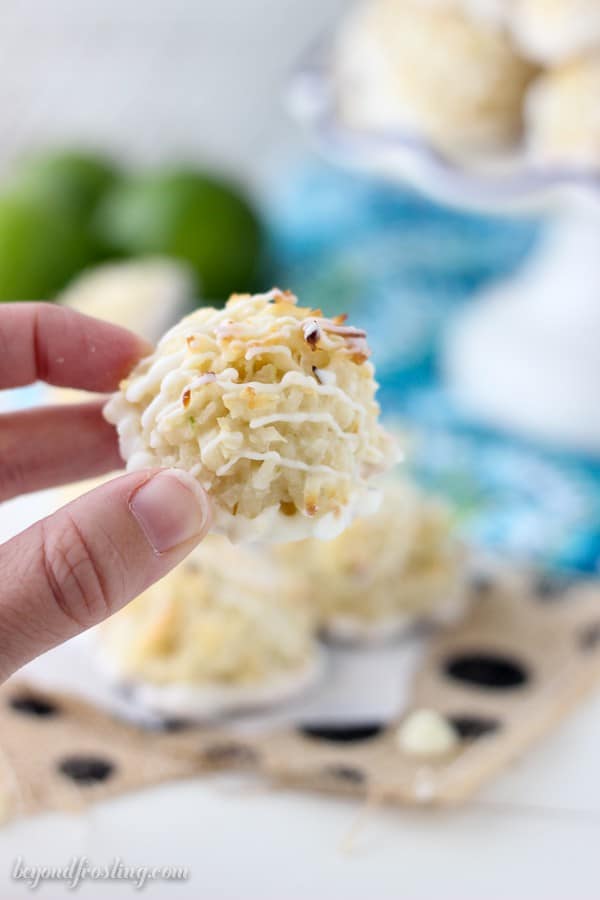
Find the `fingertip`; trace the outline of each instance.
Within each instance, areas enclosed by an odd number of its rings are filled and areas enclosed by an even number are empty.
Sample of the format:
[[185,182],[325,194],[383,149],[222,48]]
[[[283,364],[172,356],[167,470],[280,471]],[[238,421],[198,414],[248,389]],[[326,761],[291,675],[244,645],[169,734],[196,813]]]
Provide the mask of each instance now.
[[80,334],[84,352],[79,377],[91,379],[93,384],[92,391],[107,393],[117,389],[120,383],[142,358],[152,353],[154,348],[148,340],[133,331],[107,321],[97,319],[82,313],[76,313],[78,320],[77,324]]
[[173,468],[162,471],[168,474],[171,478],[175,478],[185,489],[191,492],[201,511],[202,522],[201,529],[201,536],[204,537],[210,530],[213,520],[213,510],[211,500],[207,492],[193,475],[184,469]]
[[195,478],[185,471],[177,469],[163,469],[152,475],[140,485],[135,488],[129,499],[129,508],[149,543],[154,553],[159,556],[187,544],[195,544],[204,538],[210,528],[212,520],[211,504],[207,495]]
[[75,388],[101,393],[112,392],[141,358],[152,352],[152,346],[143,338],[120,326],[103,321],[58,304],[38,302],[0,304],[0,382],[3,387],[16,387],[40,380],[58,386]]
[[164,576],[186,557],[207,532],[211,521],[210,503],[206,494],[189,474],[176,470],[154,469],[130,473],[109,481],[83,495],[18,535],[0,548],[0,568],[5,574],[0,605],[0,679],[41,653],[103,620]]

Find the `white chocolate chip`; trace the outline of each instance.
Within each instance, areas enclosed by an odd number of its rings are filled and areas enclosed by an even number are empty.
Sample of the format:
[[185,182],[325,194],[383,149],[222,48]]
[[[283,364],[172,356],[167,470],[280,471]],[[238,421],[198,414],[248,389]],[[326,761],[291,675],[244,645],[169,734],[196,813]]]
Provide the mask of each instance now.
[[455,730],[445,717],[431,709],[418,709],[410,714],[399,727],[396,736],[397,743],[401,750],[407,755],[419,758],[431,758],[444,756],[455,750],[459,742],[459,738]]

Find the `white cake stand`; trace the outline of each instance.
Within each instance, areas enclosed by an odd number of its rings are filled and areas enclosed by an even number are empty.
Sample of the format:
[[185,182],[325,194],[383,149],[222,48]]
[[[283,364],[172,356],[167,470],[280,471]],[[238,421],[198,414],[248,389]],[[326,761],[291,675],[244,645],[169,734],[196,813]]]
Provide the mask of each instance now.
[[554,214],[541,246],[516,276],[487,290],[456,319],[445,340],[443,366],[451,392],[462,409],[480,421],[516,431],[525,436],[593,454],[600,454],[600,174],[566,169],[533,167],[522,152],[500,159],[461,159],[444,156],[419,135],[398,130],[373,132],[352,128],[340,118],[327,40],[313,49],[295,72],[289,89],[289,106],[296,118],[309,128],[322,152],[333,160],[414,187],[436,201],[462,209],[499,214]]

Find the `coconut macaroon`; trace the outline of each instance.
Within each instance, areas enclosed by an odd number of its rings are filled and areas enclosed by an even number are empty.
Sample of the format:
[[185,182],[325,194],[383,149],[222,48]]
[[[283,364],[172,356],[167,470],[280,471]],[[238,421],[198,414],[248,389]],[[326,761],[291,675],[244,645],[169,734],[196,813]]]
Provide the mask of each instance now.
[[423,135],[444,149],[468,153],[506,148],[520,136],[522,123],[521,112],[524,93],[534,71],[530,63],[519,56],[504,29],[487,17],[471,15],[458,4],[423,2],[416,0],[371,0],[352,14],[341,31],[337,51],[337,68],[341,113],[351,125],[381,130],[397,128]]
[[600,53],[593,56],[577,60],[548,72],[537,80],[530,90],[526,103],[527,141],[530,155],[539,162],[588,168],[600,167],[600,106],[598,100],[600,96]]
[[258,707],[287,699],[314,684],[321,671],[321,658],[314,639],[311,615],[301,604],[297,585],[270,560],[244,548],[233,548],[224,537],[209,536],[191,557],[96,630],[97,663],[111,682],[127,688],[131,700],[138,708],[163,715],[199,719],[241,709]]
[[356,520],[340,537],[328,542],[306,541],[277,548],[277,555],[299,579],[304,577],[308,604],[313,606],[321,624],[328,633],[343,639],[376,639],[391,636],[419,619],[447,622],[459,618],[465,608],[465,551],[454,535],[449,510],[439,501],[424,495],[413,485],[398,478],[386,482],[381,505],[377,513]]
[[503,25],[507,22],[512,11],[512,6],[515,0],[461,0],[463,8],[471,15],[497,25]]
[[551,66],[569,61],[585,53],[600,49],[600,0],[513,0],[513,8],[511,18],[512,29],[516,40],[525,54],[545,65]]
[[472,17],[484,20],[489,23],[500,24],[505,24],[509,19],[512,11],[514,0],[421,0],[421,4],[433,7],[449,9],[457,9]]
[[233,295],[222,310],[202,308],[181,321],[162,338],[154,354],[141,361],[104,409],[107,420],[118,427],[121,451],[129,470],[156,465],[181,467],[191,472],[211,495],[214,512],[214,529],[235,540],[277,541],[336,536],[358,514],[365,514],[379,497],[370,487],[371,476],[386,469],[393,460],[393,442],[379,424],[374,375],[364,332],[345,324],[344,317],[324,318],[319,310],[298,307],[294,295],[275,289],[263,295]]

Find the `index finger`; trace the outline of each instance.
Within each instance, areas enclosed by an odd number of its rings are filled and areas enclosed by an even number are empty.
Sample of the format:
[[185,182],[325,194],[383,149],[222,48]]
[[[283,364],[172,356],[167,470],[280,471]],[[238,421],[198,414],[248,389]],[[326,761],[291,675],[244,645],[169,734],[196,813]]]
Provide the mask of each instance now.
[[103,393],[114,390],[140,357],[151,351],[151,347],[141,338],[122,328],[90,317],[65,307],[47,303],[21,303],[0,303],[0,388],[23,386],[39,380],[55,385]]

